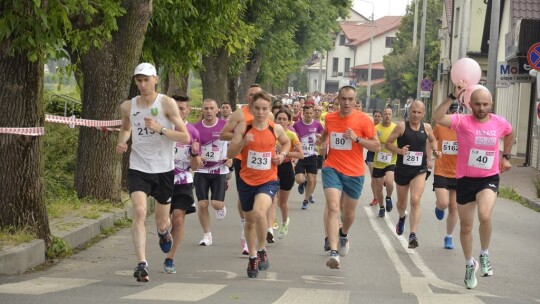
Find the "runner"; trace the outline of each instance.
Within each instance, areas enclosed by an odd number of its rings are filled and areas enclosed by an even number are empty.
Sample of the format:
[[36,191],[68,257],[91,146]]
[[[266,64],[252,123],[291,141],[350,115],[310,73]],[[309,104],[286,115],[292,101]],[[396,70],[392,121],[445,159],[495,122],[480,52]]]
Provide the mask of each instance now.
[[[223,141],[219,139],[219,135],[224,126],[227,122],[226,120],[217,118],[219,109],[216,101],[212,99],[205,99],[202,104],[203,120],[193,125],[199,132],[201,140],[200,142],[202,153],[201,157],[204,165],[195,172],[194,177],[195,190],[198,201],[199,210],[198,215],[199,221],[203,230],[203,237],[199,243],[202,246],[210,246],[213,242],[210,226],[209,203],[215,211],[215,215],[218,220],[223,220],[226,216],[226,207],[224,202],[226,187],[226,176],[229,172],[229,168],[232,164],[232,160],[226,158],[227,141]],[[211,197],[208,196],[211,190]]]
[[314,112],[312,105],[307,105],[303,107],[303,118],[294,124],[293,128],[297,133],[302,144],[302,148],[304,153],[304,158],[299,160],[298,161],[295,168],[295,180],[298,185],[298,192],[304,195],[304,199],[301,208],[304,210],[308,208],[308,203],[316,203],[312,195],[316,186],[318,153],[315,144],[317,139],[323,131],[322,124],[313,119]]
[[[290,142],[281,125],[272,123],[268,118],[271,106],[271,99],[268,93],[261,91],[253,96],[252,112],[254,119],[239,125],[227,151],[228,157],[233,157],[239,153],[242,154],[240,177],[237,181],[239,197],[246,220],[245,227],[245,234],[249,250],[249,259],[247,271],[248,277],[252,278],[257,277],[259,271],[268,270],[269,264],[266,248],[267,221],[266,216],[273,199],[279,188],[279,182],[277,174],[277,167],[286,157],[290,149]],[[275,143],[277,139],[281,145],[281,152],[276,155]]]
[[[366,155],[366,159],[365,161],[368,166],[370,175],[373,179],[373,164],[374,160],[375,152],[370,151],[368,150]],[[375,109],[372,114],[374,125],[377,126],[382,120],[382,114],[381,110],[377,109]],[[376,187],[374,183],[372,182],[371,184],[371,188],[373,196],[373,200],[371,201],[370,206],[377,206],[379,203],[377,199],[376,191]]]
[[[458,150],[457,140],[457,136],[455,132],[449,128],[439,124],[434,127],[434,135],[437,140],[438,146],[437,150],[442,152],[442,156],[435,160],[434,178],[433,187],[436,197],[435,215],[438,220],[443,220],[445,213],[448,208],[449,212],[446,223],[446,235],[444,239],[444,249],[454,249],[452,234],[458,219],[456,196],[456,162]],[[458,111],[458,104],[451,104],[448,114],[452,114]]]
[[[198,131],[187,120],[185,124],[190,136],[190,144],[182,144],[177,142],[175,145],[175,154],[174,159],[175,163],[174,176],[174,185],[173,194],[171,202],[172,233],[173,243],[171,249],[166,255],[164,263],[164,272],[171,274],[176,273],[176,268],[174,262],[174,258],[184,234],[184,228],[185,216],[196,211],[193,193],[193,177],[190,170],[197,170],[202,164],[200,157],[200,139]],[[185,121],[189,111],[189,97],[183,94],[172,96],[178,106],[181,118]]]
[[[457,180],[456,191],[460,224],[460,239],[466,262],[465,284],[467,288],[471,289],[477,286],[476,272],[479,265],[472,255],[472,232],[476,210],[478,210],[480,242],[481,247],[480,256],[481,276],[491,276],[493,273],[488,250],[490,243],[492,231],[492,212],[495,205],[499,182],[499,174],[511,169],[511,151],[514,141],[512,127],[505,118],[491,113],[493,106],[491,93],[483,87],[472,92],[470,100],[471,114],[464,115],[456,114],[451,115],[445,114],[456,97],[461,95],[466,88],[461,80],[455,86],[454,92],[436,110],[433,116],[435,121],[444,126],[449,127],[457,132],[457,140],[460,152],[457,156],[456,175]],[[503,150],[501,158],[499,149],[501,137],[503,141]]]
[[[365,168],[363,157],[363,148],[365,147],[373,151],[380,151],[380,144],[372,121],[366,114],[353,109],[356,101],[356,88],[349,86],[343,86],[339,91],[336,103],[340,105],[340,111],[328,114],[325,119],[325,129],[317,144],[328,142],[329,146],[328,156],[322,170],[322,180],[326,198],[325,225],[325,231],[329,241],[330,255],[326,265],[332,269],[340,269],[340,257],[348,254],[350,245],[348,233],[355,219],[355,209],[363,187]],[[340,208],[342,221],[342,228],[339,228],[339,220]]]
[[[393,208],[392,195],[394,188],[394,171],[396,166],[397,154],[391,151],[386,148],[382,147],[380,152],[375,152],[372,177],[373,177],[372,185],[374,185],[376,195],[379,207],[378,217],[385,217],[385,212],[390,212]],[[385,108],[383,111],[383,115],[382,122],[376,125],[375,128],[381,145],[384,145],[388,137],[397,125],[392,120],[393,112],[391,108]],[[383,189],[386,185],[386,196],[383,203]]]
[[[409,248],[416,248],[419,244],[416,233],[420,219],[420,207],[421,197],[425,188],[425,182],[430,173],[429,169],[433,167],[432,154],[432,150],[440,156],[440,152],[436,150],[436,141],[430,124],[422,122],[425,112],[424,104],[420,100],[416,100],[411,103],[409,121],[398,123],[388,138],[385,143],[385,147],[393,153],[397,153],[397,159],[394,177],[397,188],[397,207],[399,215],[399,220],[396,226],[396,232],[399,236],[403,234],[409,193],[410,193],[410,221]],[[397,146],[395,143],[397,138]],[[427,145],[428,140],[430,144]]]

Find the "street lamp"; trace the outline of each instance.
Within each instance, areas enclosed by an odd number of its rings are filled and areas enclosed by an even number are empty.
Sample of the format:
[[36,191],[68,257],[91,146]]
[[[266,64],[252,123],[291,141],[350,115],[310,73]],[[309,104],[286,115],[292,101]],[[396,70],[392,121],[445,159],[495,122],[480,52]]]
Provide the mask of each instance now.
[[374,26],[374,4],[371,2],[363,0],[356,0],[358,1],[368,3],[372,5],[371,23],[370,34],[369,58],[368,67],[367,91],[366,104],[366,109],[369,111],[370,102],[371,86],[372,62],[372,54],[373,38],[374,32],[373,34]]

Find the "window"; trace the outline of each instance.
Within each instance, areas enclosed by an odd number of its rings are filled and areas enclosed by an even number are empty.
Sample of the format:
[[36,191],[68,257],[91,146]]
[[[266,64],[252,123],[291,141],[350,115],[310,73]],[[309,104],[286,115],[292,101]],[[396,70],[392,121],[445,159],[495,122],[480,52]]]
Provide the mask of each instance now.
[[454,37],[458,37],[459,36],[460,22],[460,8],[458,7],[457,6],[455,16],[453,20],[454,20]]
[[351,59],[349,58],[345,58],[344,63],[344,76],[349,76],[350,64]]
[[332,77],[336,77],[338,72],[338,70],[339,58],[333,58],[332,75]]
[[385,47],[388,48],[393,48],[393,46],[397,38],[395,37],[386,37]]
[[345,35],[341,34],[343,35],[339,35],[339,45],[345,45],[346,39]]

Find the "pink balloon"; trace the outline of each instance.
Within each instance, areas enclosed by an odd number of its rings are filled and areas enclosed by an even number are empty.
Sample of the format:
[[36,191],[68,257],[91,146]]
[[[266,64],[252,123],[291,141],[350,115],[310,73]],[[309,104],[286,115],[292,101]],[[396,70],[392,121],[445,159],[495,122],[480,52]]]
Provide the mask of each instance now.
[[478,63],[474,60],[470,58],[462,58],[455,62],[451,69],[451,78],[454,84],[462,80],[468,86],[472,86],[476,84],[480,81],[482,74],[481,68]]
[[483,89],[484,90],[489,91],[485,86],[478,84],[477,84],[466,88],[466,89],[463,95],[463,103],[467,108],[467,109],[471,110],[470,104],[471,96],[473,92],[479,89]]

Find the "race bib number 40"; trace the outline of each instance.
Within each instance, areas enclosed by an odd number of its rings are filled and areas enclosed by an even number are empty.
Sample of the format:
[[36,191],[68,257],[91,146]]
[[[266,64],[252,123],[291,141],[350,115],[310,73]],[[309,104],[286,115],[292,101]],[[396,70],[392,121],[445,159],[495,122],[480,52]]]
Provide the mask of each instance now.
[[493,165],[495,157],[495,153],[494,151],[490,151],[475,149],[471,149],[468,161],[468,165],[472,167],[483,169],[491,169]]
[[249,150],[248,153],[247,167],[252,169],[259,170],[269,170],[271,167],[271,157],[272,153],[270,152],[258,152]]
[[345,133],[341,133],[333,132],[331,134],[330,142],[330,146],[332,149],[339,150],[352,150],[352,140],[345,137]]
[[421,166],[422,162],[423,154],[423,152],[413,151],[408,151],[403,157],[403,164],[411,166]]

